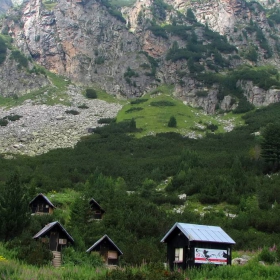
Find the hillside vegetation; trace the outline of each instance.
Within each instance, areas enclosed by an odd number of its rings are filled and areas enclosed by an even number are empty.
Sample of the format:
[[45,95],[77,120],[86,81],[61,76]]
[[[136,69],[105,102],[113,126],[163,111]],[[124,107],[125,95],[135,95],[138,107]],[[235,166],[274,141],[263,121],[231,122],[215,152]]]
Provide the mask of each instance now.
[[[91,133],[84,137],[72,148],[58,149],[33,157],[18,155],[0,155],[0,278],[7,279],[75,279],[183,280],[206,279],[278,279],[280,274],[280,227],[279,223],[280,207],[280,103],[256,108],[241,85],[248,82],[262,91],[275,90],[275,97],[280,87],[280,78],[277,68],[267,63],[279,57],[277,26],[280,22],[278,9],[265,10],[254,1],[245,5],[252,16],[250,21],[245,16],[242,28],[235,30],[232,38],[222,35],[199,23],[191,9],[180,12],[161,0],[152,1],[151,6],[138,13],[136,28],[120,9],[132,5],[134,0],[100,0],[92,11],[84,2],[75,10],[64,10],[57,1],[43,1],[42,8],[49,20],[37,25],[38,28],[48,22],[48,35],[34,38],[31,25],[25,40],[31,33],[33,42],[48,46],[48,38],[56,43],[62,30],[58,24],[67,20],[73,20],[68,26],[68,34],[79,34],[80,38],[94,38],[78,45],[95,46],[95,37],[99,46],[86,56],[72,46],[79,72],[68,65],[74,65],[70,57],[64,61],[64,74],[77,73],[76,79],[83,85],[85,97],[93,100],[99,98],[111,103],[116,101],[115,96],[142,96],[119,101],[123,106],[116,118],[102,118],[97,121],[105,126],[90,128]],[[252,258],[246,266],[218,267],[206,266],[199,270],[170,271],[162,265],[166,260],[166,246],[159,241],[175,222],[221,226],[235,241],[233,257],[249,254]],[[11,26],[18,25],[15,32],[22,32],[24,25],[18,16],[21,12],[19,7],[4,19],[0,41],[0,66],[7,62],[7,53],[18,69],[47,78],[50,84],[20,96],[0,97],[1,106],[16,106],[31,98],[36,103],[51,105],[59,103],[71,105],[66,91],[71,81],[30,63],[37,58],[34,54],[28,58],[12,45],[11,38],[7,35]],[[49,265],[52,257],[46,245],[31,239],[46,224],[58,220],[75,240],[74,245],[63,250],[63,267],[55,270]],[[105,234],[111,237],[123,253],[119,269],[107,270],[98,254],[87,255],[86,250]],[[45,193],[56,207],[52,215],[30,215],[29,202],[39,193]],[[96,35],[90,18],[85,32],[71,17],[77,11],[83,13],[84,7],[91,16],[99,9],[104,13],[99,22],[102,30]],[[148,41],[161,42],[164,50],[157,58],[138,48],[137,43],[142,29]],[[104,219],[98,221],[92,219],[88,203],[92,197],[105,209]],[[271,33],[258,25],[257,12],[265,12]],[[113,52],[102,49],[110,43],[111,27],[116,28]],[[55,62],[68,55],[60,44],[57,53],[51,55]],[[0,125],[7,125],[11,119],[16,121],[23,116],[4,116],[0,121]],[[212,114],[207,114],[196,104],[212,105]],[[230,97],[228,113],[222,104],[226,97]],[[59,15],[65,20],[58,20],[53,12],[59,6]],[[65,111],[74,117],[78,112],[75,108]],[[244,43],[239,49],[233,44],[238,41]],[[80,109],[90,109],[86,104],[79,104]],[[182,100],[187,100],[195,106],[190,107]],[[41,56],[47,60],[48,54],[41,52]],[[105,22],[111,25],[106,30]],[[128,42],[121,40],[130,37]],[[106,94],[105,89],[114,95]]]
[[[266,135],[268,123],[279,124],[279,103],[243,116],[246,125],[225,134],[207,134],[204,138],[197,140],[182,137],[179,133],[168,133],[138,138],[128,135],[137,131],[137,121],[132,120],[114,123],[96,129],[94,134],[85,138],[72,149],[58,149],[37,157],[31,158],[18,156],[10,161],[0,157],[0,169],[2,202],[9,206],[5,211],[1,210],[2,227],[0,232],[1,240],[6,242],[5,246],[24,262],[31,263],[36,259],[38,264],[42,265],[44,258],[40,256],[29,258],[31,251],[36,255],[40,252],[31,248],[36,245],[31,242],[31,237],[47,223],[54,220],[60,221],[75,239],[74,254],[66,250],[65,264],[79,262],[80,258],[86,259],[84,251],[106,232],[124,252],[121,265],[140,265],[144,259],[148,262],[165,261],[165,246],[158,241],[176,221],[185,222],[218,225],[225,229],[236,242],[235,250],[251,250],[280,244],[278,219],[280,208],[279,175],[271,173],[279,171],[279,162],[271,157],[262,157],[267,150],[261,151],[261,138],[251,133],[259,131]],[[13,201],[22,201],[20,213],[28,212],[28,202],[39,192],[47,194],[57,207],[53,216],[23,218],[15,212],[8,215],[7,209],[13,209]],[[88,222],[88,200],[93,197],[107,211],[103,220],[99,222]],[[178,194],[187,193],[187,200],[178,199]],[[271,262],[278,261],[276,254]],[[10,176],[16,171],[16,175]],[[20,218],[21,223],[16,222]],[[95,259],[90,261],[99,262]]]

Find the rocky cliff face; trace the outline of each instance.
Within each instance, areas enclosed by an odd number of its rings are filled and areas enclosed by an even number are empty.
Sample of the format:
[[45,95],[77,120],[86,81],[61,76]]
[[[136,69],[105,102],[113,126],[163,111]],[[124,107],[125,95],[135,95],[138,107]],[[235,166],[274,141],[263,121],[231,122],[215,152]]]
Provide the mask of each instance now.
[[11,0],[0,0],[0,15],[5,14],[7,10],[11,7],[12,7],[13,4]]
[[[29,55],[42,65],[51,71],[71,78],[74,82],[86,85],[92,84],[96,84],[112,94],[116,95],[139,96],[145,91],[151,82],[151,79],[147,76],[143,75],[144,71],[139,64],[148,63],[147,59],[144,54],[139,53],[141,48],[137,39],[134,35],[130,33],[125,24],[109,14],[106,9],[100,3],[93,1],[89,1],[83,5],[74,1],[59,1],[56,7],[51,11],[47,10],[40,0],[29,1],[22,11],[21,19],[22,25],[17,24],[13,21],[8,22],[9,28],[9,34],[14,38],[17,45],[25,54]],[[131,73],[125,74],[129,68],[133,69],[135,73]],[[131,79],[133,76],[133,86]]]
[[[104,0],[60,0],[51,6],[44,5],[41,0],[31,0],[24,4],[22,9],[10,13],[3,25],[14,39],[14,43],[27,55],[51,71],[66,76],[77,84],[97,86],[116,96],[121,95],[129,97],[140,96],[160,84],[166,83],[175,85],[175,94],[186,102],[194,106],[201,106],[209,113],[214,113],[218,101],[223,108],[232,109],[228,97],[224,100],[218,100],[217,95],[219,90],[217,85],[205,85],[203,81],[197,80],[192,71],[208,71],[224,73],[244,63],[248,63],[252,65],[260,65],[269,63],[278,66],[279,57],[278,52],[278,24],[271,28],[263,8],[257,3],[248,3],[243,0],[188,1],[176,0],[157,1],[147,0],[137,0],[133,6],[121,8],[121,13],[111,6],[109,2]],[[229,44],[235,45],[237,49],[228,51],[209,49],[195,62],[187,58],[177,59],[166,59],[176,41],[177,52],[189,51],[190,39],[195,37],[196,45],[211,47],[215,42],[216,35],[206,36],[205,25],[210,29],[225,35]],[[240,86],[244,87],[246,96],[251,100],[257,100],[251,95],[262,95],[256,104],[263,105],[269,102],[278,102],[278,95],[269,93],[254,86],[248,90],[248,84],[240,82]],[[250,61],[248,52],[249,48],[257,49],[257,61]],[[180,33],[169,30],[173,26],[179,26],[186,28]],[[202,90],[207,93],[202,96],[196,93]],[[223,44],[228,44],[224,39],[218,39]],[[262,43],[264,37],[269,48]],[[192,14],[187,14],[191,10],[196,19],[192,18]],[[162,26],[171,26],[164,31]],[[221,64],[216,67],[219,58]]]
[[[28,71],[28,69],[20,67],[18,63],[13,59],[10,58],[10,51],[7,52],[7,58],[4,63],[0,67],[0,78],[1,82],[0,87],[0,95],[6,97],[19,97],[25,94],[49,85],[50,83],[47,77],[39,73],[32,73],[32,71]],[[32,68],[32,66],[29,67]]]

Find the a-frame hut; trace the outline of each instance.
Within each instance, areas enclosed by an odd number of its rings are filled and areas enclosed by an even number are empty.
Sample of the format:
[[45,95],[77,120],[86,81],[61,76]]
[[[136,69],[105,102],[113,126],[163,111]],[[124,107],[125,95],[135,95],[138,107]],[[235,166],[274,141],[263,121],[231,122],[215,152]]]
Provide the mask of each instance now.
[[29,207],[31,208],[32,214],[40,215],[43,214],[52,214],[54,210],[55,207],[49,199],[44,194],[40,193],[31,201],[30,200]]
[[86,252],[98,252],[103,259],[106,265],[118,265],[118,262],[119,256],[123,254],[122,252],[110,238],[106,235],[105,235],[101,238],[89,248]]
[[231,263],[231,248],[236,242],[221,228],[217,226],[200,225],[183,223],[175,223],[171,229],[166,234],[160,242],[167,243],[167,259],[170,269],[179,268],[185,269],[188,267],[199,266],[203,264],[230,265]]
[[74,240],[70,235],[58,221],[53,222],[48,224],[35,235],[34,234],[33,239],[39,240],[44,243],[47,243],[54,256],[53,263],[54,266],[60,266],[61,264],[61,256],[62,248],[70,243],[74,244]]
[[93,214],[93,219],[97,220],[101,220],[102,219],[105,212],[104,208],[103,210],[102,208],[92,197],[89,202],[91,210]]

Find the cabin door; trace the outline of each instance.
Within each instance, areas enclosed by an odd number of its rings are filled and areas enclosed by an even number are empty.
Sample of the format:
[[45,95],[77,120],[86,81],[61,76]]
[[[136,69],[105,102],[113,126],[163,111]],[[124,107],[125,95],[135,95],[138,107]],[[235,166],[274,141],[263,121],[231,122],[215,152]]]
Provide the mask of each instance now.
[[53,251],[57,251],[58,245],[59,233],[57,232],[51,232],[50,235],[50,250]]

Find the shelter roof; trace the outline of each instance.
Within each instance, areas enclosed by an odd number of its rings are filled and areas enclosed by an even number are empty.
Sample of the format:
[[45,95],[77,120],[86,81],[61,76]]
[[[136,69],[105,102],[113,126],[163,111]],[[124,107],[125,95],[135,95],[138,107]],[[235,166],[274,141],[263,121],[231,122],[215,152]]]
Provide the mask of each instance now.
[[45,195],[41,193],[37,195],[34,199],[30,201],[29,205],[33,203],[38,197],[42,197],[48,204],[54,208],[56,208],[52,203],[47,197],[46,195],[45,197]]
[[222,228],[217,226],[200,225],[194,224],[180,223],[176,222],[173,226],[166,234],[162,239],[161,242],[165,242],[169,235],[177,228],[191,241],[196,241],[211,242],[220,243],[235,244],[235,242]]
[[48,224],[43,228],[35,235],[34,234],[33,239],[36,239],[43,236],[47,233],[53,228],[57,225],[61,230],[62,231],[63,231],[71,242],[74,242],[74,240],[61,224],[57,221],[53,222]]
[[115,248],[119,253],[120,255],[124,254],[122,252],[110,238],[105,234],[105,235],[92,245],[86,252],[90,252],[100,244],[103,240],[107,239]]
[[98,206],[103,213],[105,213],[105,211],[97,202],[97,201],[92,198],[91,198],[89,202],[90,204],[94,204]]

